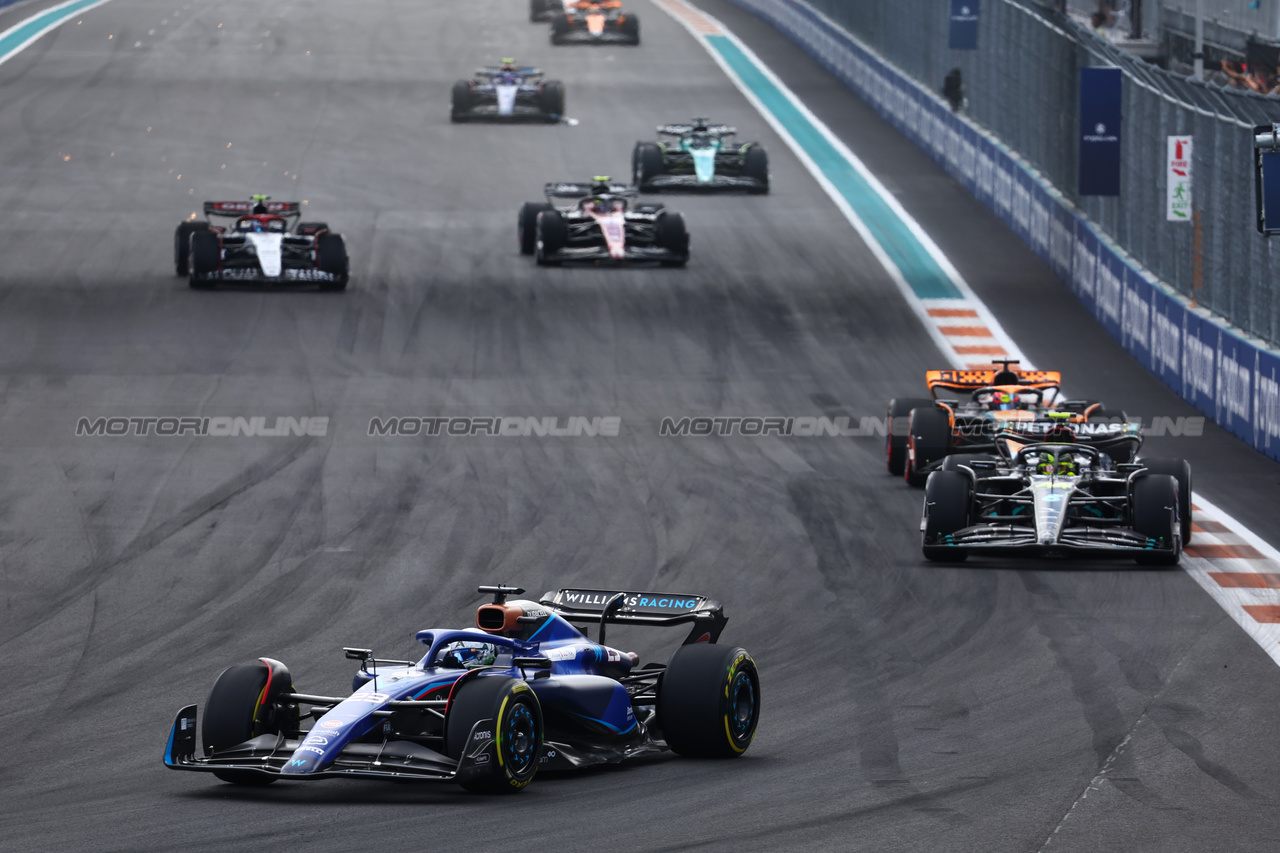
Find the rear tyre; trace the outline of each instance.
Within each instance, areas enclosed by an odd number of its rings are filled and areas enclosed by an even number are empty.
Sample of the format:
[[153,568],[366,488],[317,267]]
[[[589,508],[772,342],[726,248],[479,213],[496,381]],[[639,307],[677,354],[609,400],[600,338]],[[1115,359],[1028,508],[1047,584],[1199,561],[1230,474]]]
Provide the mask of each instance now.
[[336,278],[332,281],[323,281],[318,285],[321,291],[340,291],[346,288],[349,278],[349,259],[345,247],[345,243],[341,235],[326,232],[316,238],[316,256],[317,267],[321,272],[332,273]]
[[633,150],[632,166],[633,170],[633,182],[642,190],[649,189],[648,185],[651,181],[665,172],[665,160],[662,149],[656,142],[637,142]]
[[184,221],[178,225],[175,231],[174,253],[175,257],[175,271],[177,276],[184,276],[188,275],[190,235],[196,231],[208,231],[209,227],[208,223],[203,221]]
[[554,258],[555,253],[559,251],[564,247],[567,240],[567,228],[562,215],[556,210],[550,209],[539,212],[536,221],[536,235],[535,260],[539,265],[550,266],[559,265],[560,261]]
[[451,98],[451,121],[456,122],[465,121],[473,105],[473,96],[470,82],[463,80],[458,80],[453,86]]
[[676,257],[660,262],[662,266],[671,267],[681,267],[687,264],[689,255],[690,238],[682,216],[678,213],[664,211],[660,212],[656,221],[656,241],[659,247],[666,249],[673,253]]
[[212,289],[216,287],[216,281],[198,277],[215,272],[219,269],[221,261],[221,244],[217,234],[209,230],[196,230],[189,235],[189,284],[192,289]]
[[1139,459],[1150,475],[1168,475],[1174,477],[1178,486],[1178,502],[1182,543],[1184,547],[1191,541],[1193,521],[1192,494],[1192,473],[1190,464],[1185,459],[1167,458]]
[[632,13],[627,13],[619,23],[619,29],[623,34],[631,39],[633,44],[638,45],[640,41],[639,17]]
[[[294,690],[288,670],[280,663],[274,675],[265,663],[232,666],[223,671],[216,680],[205,703],[202,727],[202,739],[206,756],[237,746],[263,734],[279,734],[282,725],[297,729],[297,706],[277,707],[276,696]],[[275,782],[275,777],[249,772],[229,770],[215,770],[214,775],[221,780],[239,785],[260,786]]]
[[548,0],[530,0],[530,21],[535,23],[541,21],[543,16],[550,8]]
[[494,720],[493,760],[482,766],[483,774],[459,783],[468,790],[482,793],[515,793],[525,788],[535,775],[543,740],[543,724],[540,706],[534,692],[520,679],[498,676],[470,677],[458,686],[450,701],[445,726],[446,753],[450,758],[460,759],[467,747],[472,728],[480,720]]
[[[929,475],[925,489],[925,511],[924,542],[934,542],[969,526],[972,509],[972,482],[966,474],[958,471],[940,470]],[[926,545],[922,548],[925,558],[931,561],[958,562],[965,560],[969,554],[952,546]]]
[[751,143],[746,149],[743,155],[742,173],[744,177],[755,179],[760,185],[749,191],[754,194],[767,194],[769,190],[769,172],[767,151],[757,143]]
[[1178,500],[1178,484],[1173,476],[1162,474],[1152,474],[1136,479],[1130,499],[1134,530],[1140,534],[1156,541],[1156,547],[1169,550],[1138,554],[1135,559],[1141,565],[1176,565],[1180,558],[1180,548],[1176,534],[1175,522]]
[[540,212],[553,210],[551,204],[535,202],[526,202],[520,209],[518,216],[518,238],[521,254],[530,255],[535,253],[537,241],[537,219]]
[[540,90],[538,96],[540,109],[547,115],[550,120],[559,121],[565,112],[565,91],[564,84],[557,80],[546,81]]
[[890,401],[886,423],[886,452],[887,470],[892,475],[903,476],[907,455],[908,431],[908,420],[911,410],[918,407],[926,407],[932,405],[932,400],[918,398],[896,398]]
[[908,418],[907,455],[904,472],[905,481],[912,486],[923,486],[928,476],[926,466],[944,459],[950,449],[952,437],[950,419],[944,411],[933,406],[913,408]]
[[750,655],[744,649],[703,643],[682,646],[675,652],[661,678],[658,701],[658,719],[663,737],[672,750],[683,756],[711,758],[734,758],[743,754],[751,743],[757,726],[760,708],[760,689],[758,672]]

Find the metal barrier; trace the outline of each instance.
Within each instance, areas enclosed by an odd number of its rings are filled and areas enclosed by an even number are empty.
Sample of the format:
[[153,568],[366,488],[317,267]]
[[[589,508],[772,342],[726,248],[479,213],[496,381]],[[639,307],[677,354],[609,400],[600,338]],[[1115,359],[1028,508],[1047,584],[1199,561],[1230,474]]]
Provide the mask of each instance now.
[[[989,0],[982,4],[977,51],[948,49],[948,4],[931,0],[809,0],[813,6],[931,91],[940,92],[948,71],[961,69],[967,96],[966,114],[991,132],[1044,177],[1119,246],[1155,276],[1244,331],[1274,344],[1280,343],[1280,258],[1253,227],[1252,126],[1280,120],[1280,97],[1224,88],[1168,72],[1137,59],[1059,12],[1031,0]],[[1112,65],[1124,70],[1122,189],[1118,198],[1080,197],[1076,191],[1080,67]],[[1192,197],[1195,222],[1167,222],[1165,209],[1166,139],[1170,135],[1194,136]]]

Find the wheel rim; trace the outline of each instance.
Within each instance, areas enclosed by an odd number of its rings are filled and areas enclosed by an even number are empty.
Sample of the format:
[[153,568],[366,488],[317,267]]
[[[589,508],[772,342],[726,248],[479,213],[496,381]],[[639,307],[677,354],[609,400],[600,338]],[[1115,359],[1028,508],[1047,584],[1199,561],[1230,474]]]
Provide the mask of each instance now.
[[503,757],[513,774],[518,776],[531,768],[536,757],[537,745],[536,721],[526,704],[520,702],[512,710],[507,719],[504,729]]
[[756,685],[750,673],[740,669],[736,674],[729,690],[730,699],[727,720],[731,737],[739,745],[749,739],[754,730],[756,714]]

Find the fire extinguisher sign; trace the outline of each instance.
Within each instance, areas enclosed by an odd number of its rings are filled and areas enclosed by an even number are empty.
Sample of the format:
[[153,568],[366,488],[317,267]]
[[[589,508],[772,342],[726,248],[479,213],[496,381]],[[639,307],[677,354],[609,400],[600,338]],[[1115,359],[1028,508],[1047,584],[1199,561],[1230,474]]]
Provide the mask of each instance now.
[[1168,136],[1167,141],[1167,220],[1173,222],[1190,222],[1192,218],[1192,136]]

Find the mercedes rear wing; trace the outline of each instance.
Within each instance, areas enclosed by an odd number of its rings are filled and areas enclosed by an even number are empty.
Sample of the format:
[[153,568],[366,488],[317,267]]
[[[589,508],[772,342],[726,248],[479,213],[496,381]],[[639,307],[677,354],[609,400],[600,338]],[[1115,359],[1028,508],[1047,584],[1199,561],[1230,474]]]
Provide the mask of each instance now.
[[692,624],[691,629],[683,644],[702,642],[716,643],[728,620],[720,603],[701,596],[664,593],[568,588],[544,594],[539,602],[565,620],[578,625],[599,624],[600,630],[597,642],[604,643],[606,626],[610,624],[662,627]]
[[[544,193],[548,199],[578,199],[592,196],[595,192],[594,185],[590,183],[557,182],[544,185]],[[623,196],[638,196],[638,191],[630,185],[618,183],[608,183],[608,194]]]
[[[255,207],[260,203],[255,201],[205,201],[203,207],[206,216],[230,217],[236,217],[254,214]],[[303,203],[296,201],[285,202],[268,200],[261,202],[266,214],[285,216],[301,216]]]

